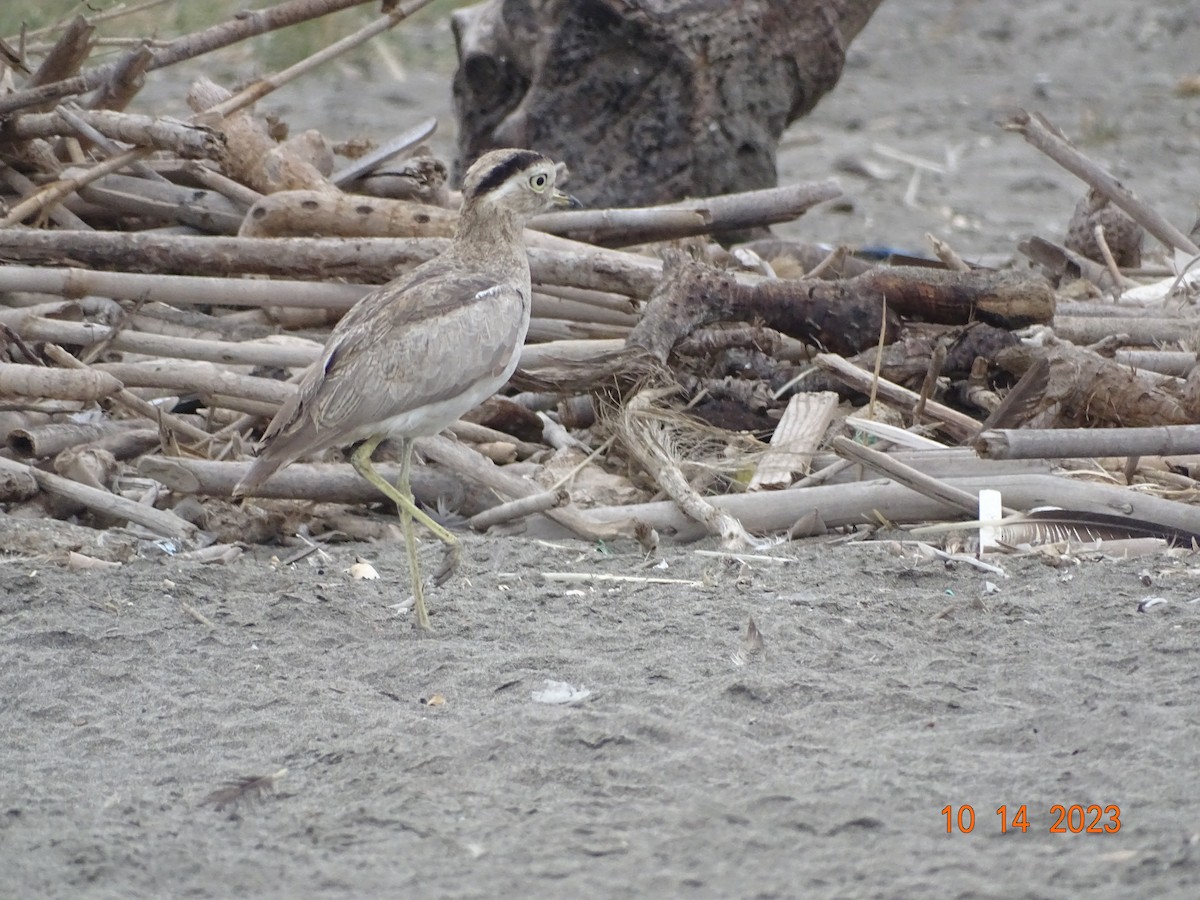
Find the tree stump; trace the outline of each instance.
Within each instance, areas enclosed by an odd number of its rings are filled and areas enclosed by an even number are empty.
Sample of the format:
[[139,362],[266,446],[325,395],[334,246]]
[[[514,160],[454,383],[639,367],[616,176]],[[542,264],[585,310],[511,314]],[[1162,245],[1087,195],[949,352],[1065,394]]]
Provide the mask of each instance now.
[[859,32],[882,0],[490,0],[454,13],[453,25],[460,64],[452,85],[459,126],[457,176],[485,150],[505,146],[531,147],[568,163],[573,175],[569,188],[590,206],[641,205],[775,186],[777,141],[788,124],[811,110],[840,77],[848,44]]

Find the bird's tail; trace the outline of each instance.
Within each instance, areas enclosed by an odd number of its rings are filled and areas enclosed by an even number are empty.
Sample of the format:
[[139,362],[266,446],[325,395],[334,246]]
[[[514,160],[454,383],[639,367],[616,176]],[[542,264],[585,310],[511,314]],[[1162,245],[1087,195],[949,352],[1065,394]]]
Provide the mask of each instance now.
[[254,462],[248,471],[237,483],[233,488],[232,497],[236,499],[253,494],[266,480],[285,464],[289,461],[264,452]]

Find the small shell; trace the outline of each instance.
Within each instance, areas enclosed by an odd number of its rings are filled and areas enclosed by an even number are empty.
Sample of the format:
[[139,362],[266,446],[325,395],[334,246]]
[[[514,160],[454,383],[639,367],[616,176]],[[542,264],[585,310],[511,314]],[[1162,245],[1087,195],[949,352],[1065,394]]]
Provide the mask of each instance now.
[[378,580],[380,576],[376,569],[370,563],[360,560],[344,571],[349,575],[352,580]]
[[534,702],[555,705],[577,703],[587,699],[591,695],[591,691],[585,688],[577,688],[571,684],[547,679],[544,683],[545,689],[531,692],[531,698]]

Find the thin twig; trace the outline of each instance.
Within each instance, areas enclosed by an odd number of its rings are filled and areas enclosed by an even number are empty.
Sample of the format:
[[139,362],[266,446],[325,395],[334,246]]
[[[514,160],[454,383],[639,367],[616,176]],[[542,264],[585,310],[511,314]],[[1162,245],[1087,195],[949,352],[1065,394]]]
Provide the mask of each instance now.
[[23,221],[35,213],[42,213],[57,204],[80,188],[106,175],[121,169],[153,152],[153,148],[137,147],[120,154],[94,166],[78,176],[57,181],[11,208],[8,214],[0,220],[0,229],[9,227]]
[[1002,125],[1005,130],[1018,132],[1033,146],[1095,189],[1127,213],[1137,222],[1169,248],[1179,248],[1193,254],[1200,254],[1200,248],[1157,211],[1141,201],[1096,163],[1077,149],[1043,115],[1020,110]]

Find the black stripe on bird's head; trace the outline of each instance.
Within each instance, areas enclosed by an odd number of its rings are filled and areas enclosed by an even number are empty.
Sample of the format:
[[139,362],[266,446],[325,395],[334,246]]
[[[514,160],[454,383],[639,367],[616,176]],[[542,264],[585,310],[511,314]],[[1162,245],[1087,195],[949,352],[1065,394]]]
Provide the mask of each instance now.
[[548,160],[541,153],[523,149],[490,151],[479,158],[468,170],[464,179],[463,188],[464,200],[472,201],[499,188],[516,174],[537,163]]

